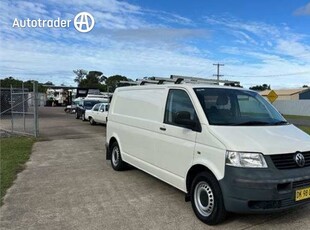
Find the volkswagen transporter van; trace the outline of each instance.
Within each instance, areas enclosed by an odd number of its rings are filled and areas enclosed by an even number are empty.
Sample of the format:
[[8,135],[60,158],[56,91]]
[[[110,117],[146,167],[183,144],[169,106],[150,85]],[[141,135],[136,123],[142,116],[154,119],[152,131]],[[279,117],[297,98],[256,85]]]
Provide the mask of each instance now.
[[160,85],[133,86],[117,88],[111,102],[107,126],[107,159],[111,159],[113,170],[123,170],[128,163],[181,190],[186,194],[186,201],[191,201],[194,212],[199,219],[207,224],[212,225],[219,223],[224,220],[227,212],[244,213],[264,213],[278,211],[310,203],[310,136],[285,120],[281,114],[268,102],[256,92],[240,88],[198,84],[164,84]]

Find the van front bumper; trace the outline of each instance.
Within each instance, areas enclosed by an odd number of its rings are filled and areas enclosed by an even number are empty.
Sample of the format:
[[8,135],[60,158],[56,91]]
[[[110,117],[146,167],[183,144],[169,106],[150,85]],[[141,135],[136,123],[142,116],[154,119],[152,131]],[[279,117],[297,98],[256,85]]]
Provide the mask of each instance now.
[[310,203],[310,198],[296,201],[296,191],[306,188],[310,188],[310,167],[286,170],[279,170],[274,167],[270,167],[266,169],[255,169],[226,166],[225,169],[225,177],[219,181],[223,195],[226,210],[231,212],[242,213],[262,213],[279,211]]

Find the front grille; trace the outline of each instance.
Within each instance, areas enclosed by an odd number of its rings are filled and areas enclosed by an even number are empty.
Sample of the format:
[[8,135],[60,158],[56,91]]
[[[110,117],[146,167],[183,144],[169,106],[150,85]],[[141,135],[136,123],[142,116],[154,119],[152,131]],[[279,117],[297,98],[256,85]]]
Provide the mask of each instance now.
[[[281,170],[285,169],[289,169],[300,168],[297,164],[294,159],[294,157],[296,153],[291,153],[289,154],[282,154],[272,155],[270,156],[276,168]],[[309,167],[310,165],[310,151],[308,152],[302,152],[305,158],[305,163],[304,167]]]
[[292,183],[292,187],[293,189],[296,188],[300,188],[308,186],[310,186],[310,179],[306,179],[308,180],[296,181]]
[[292,207],[296,205],[301,204],[309,203],[310,201],[309,199],[304,200],[300,201],[296,201],[292,199],[288,199],[290,198],[281,200],[281,207]]

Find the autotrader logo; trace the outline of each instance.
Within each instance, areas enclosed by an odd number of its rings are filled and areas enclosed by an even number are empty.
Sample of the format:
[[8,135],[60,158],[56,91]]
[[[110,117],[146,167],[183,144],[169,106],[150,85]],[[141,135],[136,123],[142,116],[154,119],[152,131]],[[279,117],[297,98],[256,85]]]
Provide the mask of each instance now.
[[13,29],[14,28],[58,28],[60,29],[71,28],[72,22],[73,21],[74,26],[76,30],[82,33],[86,33],[90,31],[94,28],[95,22],[94,18],[90,13],[86,12],[80,12],[75,16],[73,20],[71,19],[66,19],[58,17],[53,19],[49,18],[50,19],[39,18],[35,19],[31,18],[22,19],[18,18],[15,18],[12,24]]
[[74,26],[77,31],[84,33],[88,32],[92,30],[95,24],[95,22],[94,18],[90,13],[86,12],[81,12],[77,14],[74,19]]

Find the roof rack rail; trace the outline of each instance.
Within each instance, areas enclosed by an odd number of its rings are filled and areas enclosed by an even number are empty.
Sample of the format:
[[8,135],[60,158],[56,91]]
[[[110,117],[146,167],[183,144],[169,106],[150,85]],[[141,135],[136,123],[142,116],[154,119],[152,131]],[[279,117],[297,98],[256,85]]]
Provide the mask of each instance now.
[[177,84],[187,83],[194,84],[212,84],[217,85],[220,83],[224,83],[224,85],[231,86],[239,86],[241,82],[237,81],[220,80],[214,79],[209,79],[193,77],[175,75],[171,75],[170,78],[156,77],[152,77],[140,79],[138,79],[135,81],[119,81],[118,87],[119,86],[126,86],[137,85],[156,84],[160,84],[158,85],[170,83]]
[[179,75],[170,75],[170,79],[179,79],[183,78],[186,83],[202,83],[217,84],[222,83],[240,85],[240,82],[238,81],[221,80],[213,79],[209,79],[196,77],[192,77]]

